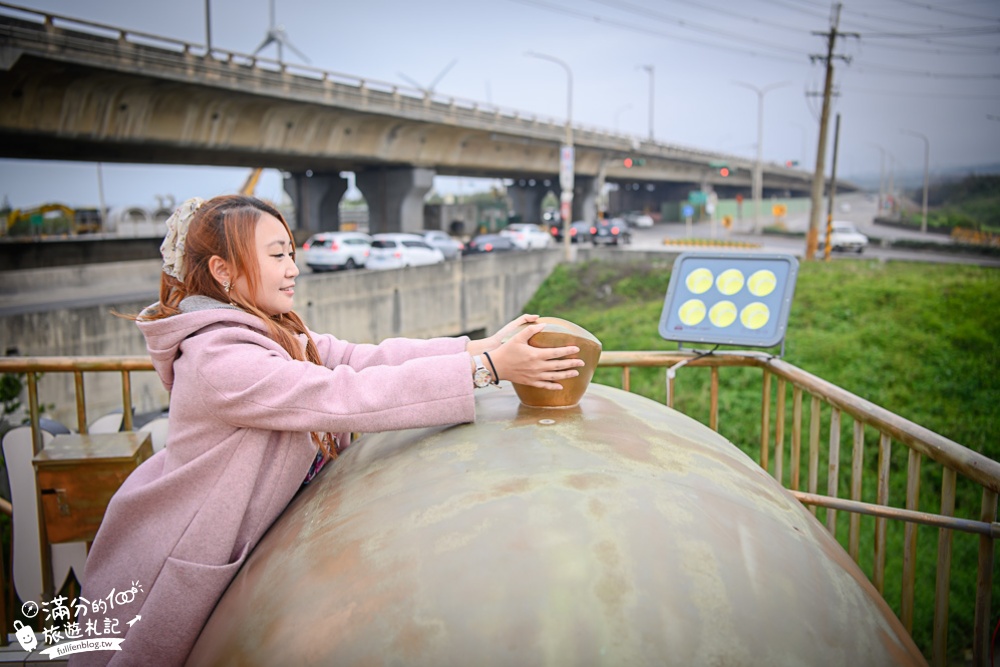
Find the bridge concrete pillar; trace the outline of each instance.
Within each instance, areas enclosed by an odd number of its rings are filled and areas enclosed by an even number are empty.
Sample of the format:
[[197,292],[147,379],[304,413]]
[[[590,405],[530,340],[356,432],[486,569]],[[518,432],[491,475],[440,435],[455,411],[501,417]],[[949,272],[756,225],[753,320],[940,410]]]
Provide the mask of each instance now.
[[702,189],[699,183],[673,183],[630,181],[620,183],[618,189],[611,192],[609,198],[609,209],[612,214],[619,214],[630,211],[640,211],[647,210],[651,212],[660,212],[665,203],[675,207],[680,205],[687,200],[690,191]]
[[574,182],[574,193],[572,217],[573,221],[582,220],[589,223],[595,222],[597,215],[597,198],[599,194],[599,179],[593,177],[576,175]]
[[518,179],[507,188],[507,194],[510,199],[514,212],[526,223],[540,223],[542,219],[542,203],[548,193],[553,191],[558,197],[557,186],[551,179]]
[[289,223],[294,229],[315,232],[340,230],[339,204],[348,186],[348,180],[337,174],[300,173],[292,173],[284,178],[284,189],[289,195],[293,202],[295,210],[295,220]]
[[427,168],[380,168],[355,172],[355,184],[367,201],[369,213],[369,230],[371,234],[387,232],[418,232],[424,228],[424,197],[432,188],[435,171]]

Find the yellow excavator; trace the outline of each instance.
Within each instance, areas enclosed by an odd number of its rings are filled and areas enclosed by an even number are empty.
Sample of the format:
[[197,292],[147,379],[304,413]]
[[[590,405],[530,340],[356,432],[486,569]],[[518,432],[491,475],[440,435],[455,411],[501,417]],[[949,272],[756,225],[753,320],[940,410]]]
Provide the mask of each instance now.
[[6,234],[13,235],[64,234],[79,234],[96,233],[101,231],[101,219],[97,209],[73,209],[62,204],[50,203],[27,209],[14,209],[8,213],[6,223]]
[[263,168],[254,168],[248,176],[239,192],[244,195],[253,195],[261,175]]

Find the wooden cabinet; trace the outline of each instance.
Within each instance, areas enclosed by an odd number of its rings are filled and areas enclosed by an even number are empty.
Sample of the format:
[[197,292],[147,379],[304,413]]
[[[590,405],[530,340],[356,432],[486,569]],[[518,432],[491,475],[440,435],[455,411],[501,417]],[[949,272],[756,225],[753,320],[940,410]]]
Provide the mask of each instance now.
[[150,435],[132,432],[86,435],[58,435],[33,458],[36,474],[42,517],[48,541],[52,543],[93,541],[111,498],[130,473],[153,453]]

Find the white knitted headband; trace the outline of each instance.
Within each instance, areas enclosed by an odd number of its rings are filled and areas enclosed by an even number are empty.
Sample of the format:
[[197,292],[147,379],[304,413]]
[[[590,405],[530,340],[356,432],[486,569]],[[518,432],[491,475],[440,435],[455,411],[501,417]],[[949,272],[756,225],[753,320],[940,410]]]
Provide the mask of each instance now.
[[194,214],[205,201],[197,196],[183,202],[166,221],[167,233],[161,245],[160,249],[163,260],[163,271],[183,283],[186,274],[184,263],[185,242],[189,225]]

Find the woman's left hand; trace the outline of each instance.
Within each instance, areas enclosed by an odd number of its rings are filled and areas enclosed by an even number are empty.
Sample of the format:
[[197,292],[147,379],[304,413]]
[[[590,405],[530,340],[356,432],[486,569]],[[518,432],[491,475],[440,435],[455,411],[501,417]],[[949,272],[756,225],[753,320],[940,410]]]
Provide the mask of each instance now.
[[504,341],[512,336],[525,325],[531,324],[537,321],[539,316],[536,314],[524,314],[505,325],[498,331],[488,338],[468,342],[467,351],[471,354],[481,354],[485,351],[491,351],[499,347]]

